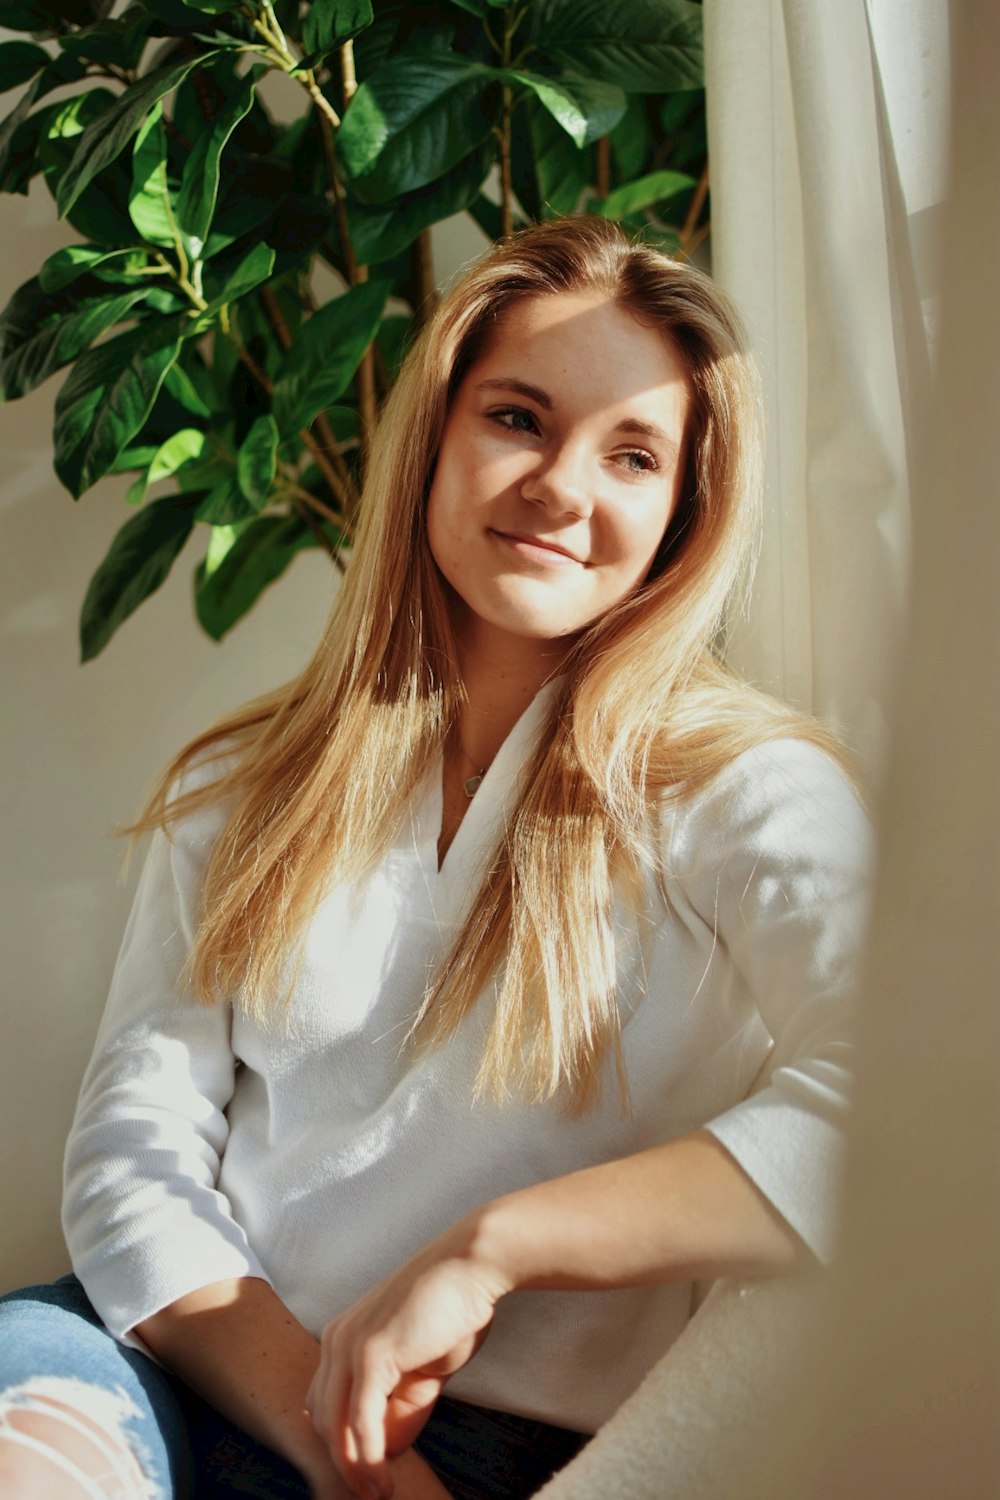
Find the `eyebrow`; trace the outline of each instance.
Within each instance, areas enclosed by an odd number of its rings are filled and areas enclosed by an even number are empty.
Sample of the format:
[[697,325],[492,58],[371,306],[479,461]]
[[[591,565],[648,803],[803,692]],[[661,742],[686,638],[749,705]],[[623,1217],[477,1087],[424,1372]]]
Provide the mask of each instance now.
[[[503,390],[515,392],[528,398],[547,411],[554,409],[552,399],[543,389],[514,377],[500,377],[479,382],[477,388],[481,390]],[[676,450],[678,446],[676,440],[658,426],[645,420],[629,417],[616,424],[615,431],[647,437],[665,444]]]

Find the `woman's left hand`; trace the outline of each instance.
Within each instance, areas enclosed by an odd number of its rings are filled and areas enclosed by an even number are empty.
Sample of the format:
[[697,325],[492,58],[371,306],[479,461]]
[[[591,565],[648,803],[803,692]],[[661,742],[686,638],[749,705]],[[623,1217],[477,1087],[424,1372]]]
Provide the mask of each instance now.
[[321,1338],[321,1360],[307,1397],[307,1410],[349,1487],[360,1496],[389,1500],[393,1490],[387,1459],[409,1448],[423,1427],[447,1378],[469,1361],[486,1337],[498,1299],[509,1289],[497,1270],[475,1255],[475,1231],[468,1220],[448,1230],[324,1328]]

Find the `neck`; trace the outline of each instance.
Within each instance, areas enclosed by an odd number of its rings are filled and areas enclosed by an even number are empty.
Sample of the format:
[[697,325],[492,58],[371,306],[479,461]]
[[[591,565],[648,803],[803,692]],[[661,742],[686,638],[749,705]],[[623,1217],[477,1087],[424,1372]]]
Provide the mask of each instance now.
[[560,671],[569,648],[569,641],[564,647],[508,635],[483,639],[484,631],[459,633],[458,657],[465,697],[459,716],[458,728],[463,749],[477,771],[489,765],[512,728],[543,685]]

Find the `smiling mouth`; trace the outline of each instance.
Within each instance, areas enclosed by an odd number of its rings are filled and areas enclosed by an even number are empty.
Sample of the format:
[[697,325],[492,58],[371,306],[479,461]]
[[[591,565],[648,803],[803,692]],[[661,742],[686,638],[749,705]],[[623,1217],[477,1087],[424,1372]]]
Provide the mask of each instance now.
[[583,561],[570,551],[548,540],[535,536],[516,533],[507,533],[490,528],[490,534],[507,544],[520,555],[537,560],[559,565],[575,564],[583,567]]

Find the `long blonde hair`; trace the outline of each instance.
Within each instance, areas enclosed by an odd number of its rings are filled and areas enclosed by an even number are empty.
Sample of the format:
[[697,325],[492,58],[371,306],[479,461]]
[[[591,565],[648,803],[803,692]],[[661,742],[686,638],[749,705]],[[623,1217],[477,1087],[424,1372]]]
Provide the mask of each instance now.
[[[450,398],[504,311],[520,298],[586,291],[607,297],[671,341],[687,365],[691,398],[682,496],[646,583],[589,627],[573,647],[521,797],[457,938],[414,1019],[414,1041],[434,1045],[451,1036],[488,983],[494,1013],[476,1087],[501,1099],[514,1090],[540,1100],[561,1091],[578,1108],[594,1097],[604,1060],[620,1050],[612,914],[613,881],[643,860],[651,804],[690,796],[750,745],[789,733],[838,749],[821,727],[737,681],[715,654],[720,630],[752,562],[760,502],[758,390],[737,317],[728,300],[706,275],[626,236],[608,221],[579,217],[532,227],[494,248],[446,297],[410,353],[386,407],[373,445],[355,545],[329,624],[311,661],[292,683],[220,721],[173,758],[135,827],[152,829],[218,799],[231,809],[206,871],[200,924],[188,966],[194,991],[206,1003],[225,997],[262,1020],[288,995],[287,963],[331,881],[355,878],[372,868],[391,845],[406,803],[441,749],[462,698],[445,587],[431,556],[425,530],[426,500]],[[219,759],[218,775],[196,790],[178,794],[177,780],[192,762]]]

